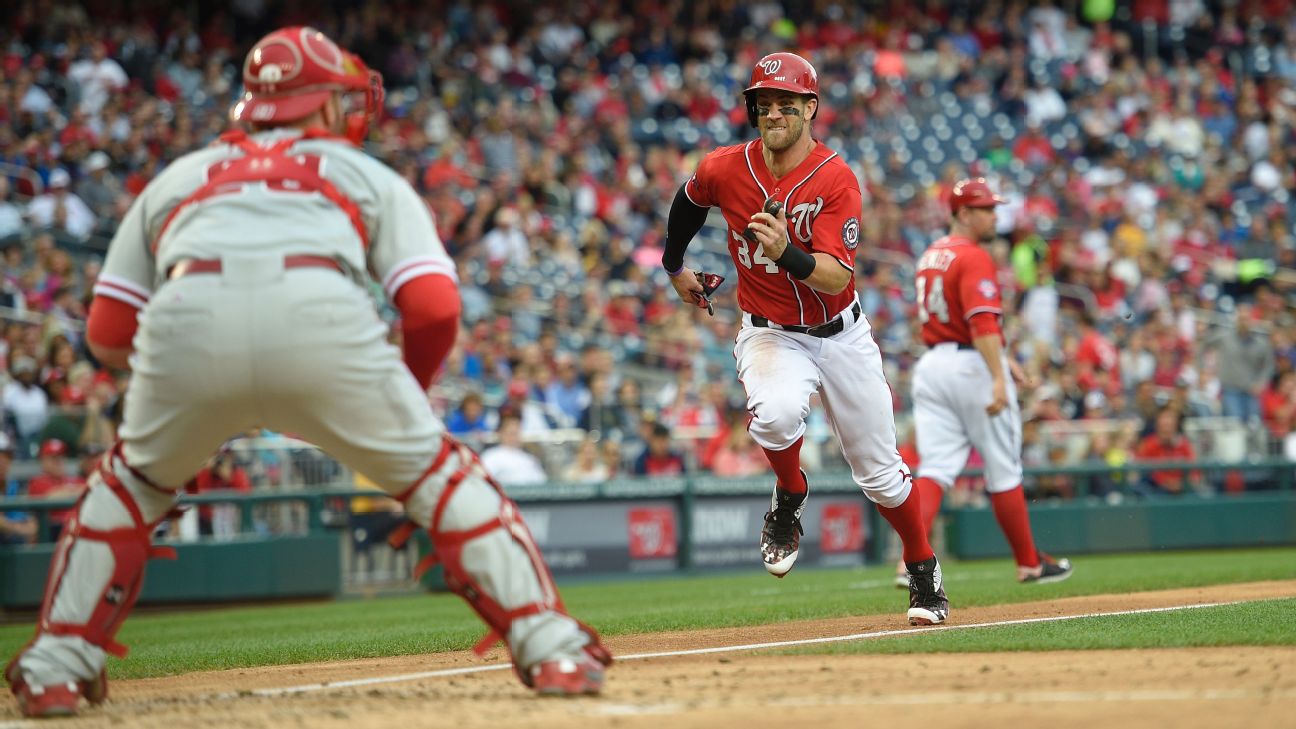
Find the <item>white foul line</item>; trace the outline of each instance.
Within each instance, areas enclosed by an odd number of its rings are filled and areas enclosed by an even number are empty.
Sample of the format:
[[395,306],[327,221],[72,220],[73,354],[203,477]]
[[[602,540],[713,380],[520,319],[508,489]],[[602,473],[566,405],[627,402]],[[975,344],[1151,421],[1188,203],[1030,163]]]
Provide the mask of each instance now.
[[[1170,689],[1069,691],[1049,690],[949,691],[928,691],[909,693],[855,694],[840,696],[826,696],[767,698],[762,703],[762,707],[800,708],[849,707],[853,706],[958,705],[1091,703],[1100,702],[1140,702],[1289,700],[1296,699],[1296,691],[1259,687],[1251,689]],[[637,704],[602,701],[581,707],[585,714],[598,716],[658,716],[714,708],[727,708],[723,700],[702,700],[685,704],[673,702],[661,702]]]
[[[737,652],[901,636],[930,634],[934,632],[1064,621],[1089,618],[1147,614],[1216,607],[1239,604],[1241,600],[1074,615],[1041,617],[977,623],[887,630],[836,636],[672,651],[644,653],[616,656],[618,661]],[[218,695],[212,698],[234,698],[250,696],[278,696],[333,689],[411,681],[429,678],[464,675],[512,668],[511,662],[480,666],[448,669],[399,675],[309,684],[290,687],[258,689]]]

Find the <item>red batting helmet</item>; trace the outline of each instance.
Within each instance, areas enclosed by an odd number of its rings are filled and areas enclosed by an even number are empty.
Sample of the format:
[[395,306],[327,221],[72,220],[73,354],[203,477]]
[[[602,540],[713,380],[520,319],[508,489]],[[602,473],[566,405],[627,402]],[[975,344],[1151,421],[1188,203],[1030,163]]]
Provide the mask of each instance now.
[[247,54],[243,68],[244,96],[230,111],[232,120],[265,123],[294,121],[317,111],[335,91],[365,93],[364,110],[347,116],[347,137],[358,144],[363,141],[368,125],[380,113],[384,94],[381,75],[367,67],[359,57],[340,48],[320,31],[304,26],[292,26],[276,30],[259,40]]
[[804,58],[796,54],[787,52],[777,52],[765,56],[756,63],[753,69],[749,85],[744,91],[749,121],[752,127],[757,127],[757,114],[755,100],[756,92],[761,89],[778,89],[812,97],[818,101],[819,91],[817,74],[813,66]]
[[992,191],[984,177],[962,179],[957,182],[952,189],[950,200],[951,215],[956,215],[963,207],[991,207],[1006,202]]

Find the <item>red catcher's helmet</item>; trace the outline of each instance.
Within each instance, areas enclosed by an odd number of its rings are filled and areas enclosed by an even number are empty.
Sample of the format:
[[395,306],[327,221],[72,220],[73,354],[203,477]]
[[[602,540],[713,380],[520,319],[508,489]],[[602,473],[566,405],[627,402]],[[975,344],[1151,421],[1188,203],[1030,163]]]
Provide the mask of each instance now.
[[755,100],[756,92],[761,89],[778,89],[812,97],[818,101],[819,89],[817,74],[813,66],[804,58],[796,54],[787,52],[778,52],[767,55],[755,64],[748,87],[744,90],[749,122],[752,127],[757,127],[757,116]]
[[367,67],[359,57],[340,48],[320,31],[305,26],[292,26],[276,30],[259,40],[247,54],[243,68],[244,96],[229,112],[234,121],[267,123],[295,121],[320,109],[334,91],[364,93],[364,111],[351,113],[347,118],[347,137],[357,144],[361,143],[367,133],[368,125],[381,111],[384,93],[381,75]]
[[956,215],[963,207],[992,207],[1006,202],[992,191],[984,177],[962,179],[956,183],[952,189],[950,200],[951,215]]

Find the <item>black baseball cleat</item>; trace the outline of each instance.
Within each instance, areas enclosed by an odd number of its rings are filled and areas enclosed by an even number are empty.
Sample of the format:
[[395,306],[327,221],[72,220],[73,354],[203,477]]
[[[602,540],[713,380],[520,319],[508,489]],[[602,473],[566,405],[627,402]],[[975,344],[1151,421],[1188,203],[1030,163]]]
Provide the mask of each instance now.
[[776,487],[771,499],[771,510],[765,514],[760,543],[761,554],[765,568],[770,574],[781,578],[791,570],[797,559],[799,548],[799,538],[804,533],[800,520],[807,498],[807,493],[791,493]]
[[1034,567],[1018,567],[1018,581],[1022,583],[1045,584],[1064,581],[1073,574],[1073,567],[1068,559],[1055,559],[1046,553],[1038,552],[1039,564]]
[[949,603],[943,589],[942,571],[936,556],[920,562],[908,562],[905,567],[909,577],[910,606],[907,615],[910,624],[926,626],[942,624],[947,619]]

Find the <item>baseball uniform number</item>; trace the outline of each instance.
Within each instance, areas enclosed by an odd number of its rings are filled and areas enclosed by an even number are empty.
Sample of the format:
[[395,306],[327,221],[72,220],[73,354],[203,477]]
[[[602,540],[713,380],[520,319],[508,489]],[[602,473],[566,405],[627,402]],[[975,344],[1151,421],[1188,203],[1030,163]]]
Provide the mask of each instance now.
[[926,291],[928,278],[919,276],[917,280],[917,299],[920,303],[918,310],[918,315],[920,322],[925,323],[934,315],[942,324],[950,322],[949,309],[944,293],[943,279],[939,277],[932,277],[931,282],[931,291]]
[[763,244],[757,244],[753,256],[750,242],[739,233],[735,231],[730,231],[738,246],[736,255],[740,263],[748,269],[753,269],[753,260],[756,265],[764,265],[766,272],[775,274],[780,272],[774,261],[763,254]]

